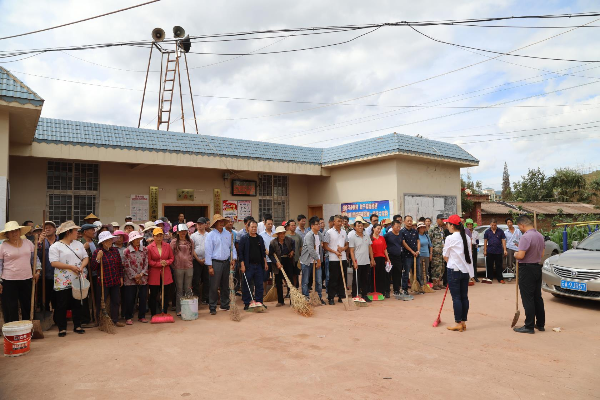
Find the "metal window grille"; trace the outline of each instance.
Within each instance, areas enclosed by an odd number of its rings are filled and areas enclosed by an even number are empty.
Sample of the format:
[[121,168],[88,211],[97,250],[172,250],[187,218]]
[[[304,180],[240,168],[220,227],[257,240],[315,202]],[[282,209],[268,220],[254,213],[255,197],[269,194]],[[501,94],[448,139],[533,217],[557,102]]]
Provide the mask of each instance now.
[[77,224],[81,224],[84,217],[90,213],[97,213],[99,198],[99,165],[97,164],[49,161],[47,171],[47,201],[48,219],[58,224],[62,223],[68,220],[72,220]]
[[278,225],[288,219],[288,177],[284,175],[259,175],[259,218],[263,218],[266,213],[273,214],[274,224]]

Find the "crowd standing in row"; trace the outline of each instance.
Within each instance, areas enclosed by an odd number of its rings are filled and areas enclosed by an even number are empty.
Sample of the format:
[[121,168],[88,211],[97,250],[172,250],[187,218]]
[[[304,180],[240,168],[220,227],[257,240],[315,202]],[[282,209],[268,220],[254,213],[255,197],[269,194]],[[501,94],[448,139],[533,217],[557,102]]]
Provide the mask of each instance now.
[[[448,329],[465,331],[469,306],[468,287],[476,277],[476,254],[479,237],[472,220],[463,220],[457,216],[438,215],[434,227],[430,218],[421,218],[415,225],[412,216],[395,215],[391,221],[372,214],[369,223],[359,216],[351,226],[347,216],[331,216],[326,227],[324,218],[300,216],[275,228],[272,216],[267,214],[258,224],[252,217],[245,217],[243,230],[235,231],[231,220],[216,214],[211,221],[202,217],[195,222],[186,222],[182,213],[174,227],[165,217],[137,227],[127,216],[122,231],[118,223],[103,225],[95,215],[89,214],[81,227],[69,220],[58,227],[52,220],[34,228],[29,220],[22,226],[11,220],[0,234],[0,269],[3,315],[6,323],[19,320],[19,307],[23,319],[28,319],[32,284],[37,281],[45,296],[38,296],[40,308],[54,309],[54,321],[61,337],[66,335],[67,311],[71,310],[75,333],[83,334],[85,327],[95,326],[99,318],[103,285],[104,300],[110,304],[110,316],[117,328],[132,325],[136,308],[138,322],[147,323],[146,314],[154,315],[171,309],[181,316],[181,297],[194,295],[208,307],[211,315],[229,310],[229,275],[232,270],[246,310],[252,299],[262,303],[268,280],[275,284],[278,308],[290,297],[290,287],[284,297],[282,271],[308,298],[312,281],[322,304],[334,305],[346,297],[345,276],[350,267],[352,271],[352,296],[371,302],[366,293],[382,290],[384,298],[390,298],[391,288],[396,299],[408,301],[415,297],[408,292],[410,275],[422,285],[429,284],[437,291],[448,285],[452,296],[456,325]],[[504,282],[498,274],[498,255],[506,255],[510,261],[522,260],[524,266],[531,266],[524,279],[523,302],[528,317],[523,332],[532,333],[534,320],[537,327],[543,329],[545,319],[541,297],[541,278],[540,253],[535,254],[540,244],[540,237],[526,217],[520,217],[518,230],[514,228],[511,220],[506,234],[493,223],[483,238],[488,271],[495,265],[498,280]],[[90,280],[95,303],[75,301],[70,291],[73,281],[84,278]],[[164,309],[159,309],[160,289],[165,284]],[[322,288],[327,290],[327,302],[323,297]],[[521,231],[529,235],[524,243]]]

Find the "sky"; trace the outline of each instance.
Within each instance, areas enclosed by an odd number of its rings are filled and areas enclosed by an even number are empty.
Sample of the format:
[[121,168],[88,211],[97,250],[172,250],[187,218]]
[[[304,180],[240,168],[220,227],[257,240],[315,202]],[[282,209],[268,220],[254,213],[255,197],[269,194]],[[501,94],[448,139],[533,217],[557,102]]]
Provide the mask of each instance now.
[[[477,167],[468,168],[473,180],[481,180],[484,187],[501,188],[503,167],[506,161],[513,183],[531,168],[540,168],[549,175],[557,168],[571,167],[586,172],[600,168],[599,109],[600,63],[559,61],[506,56],[469,50],[433,41],[407,26],[384,26],[365,35],[363,30],[306,36],[266,35],[278,37],[241,41],[194,43],[187,57],[199,131],[203,134],[308,146],[327,147],[395,132],[458,144],[481,161]],[[341,0],[289,2],[256,0],[251,2],[239,0],[225,2],[163,0],[156,3],[63,28],[17,38],[0,40],[0,51],[143,40],[150,40],[152,28],[161,27],[171,39],[173,26],[180,25],[191,35],[292,28],[375,23],[572,13],[598,11],[594,1],[438,1],[422,0],[418,2]],[[48,117],[137,127],[150,47],[127,47],[46,53],[14,62],[21,57],[0,59],[0,63],[45,99],[42,116]],[[432,38],[475,48],[530,56],[579,60],[600,60],[600,47],[597,42],[600,17],[512,20],[486,24],[536,27],[530,28],[431,26],[416,28]],[[106,0],[101,2],[0,0],[0,37],[41,29],[113,11],[144,2]],[[141,127],[156,129],[160,62],[157,51],[152,57]],[[183,100],[186,132],[195,132],[189,95]],[[181,105],[175,98],[171,130],[182,131]],[[318,49],[265,55],[249,54],[320,46],[348,41],[348,43]],[[209,52],[248,54],[241,56],[194,54]],[[590,24],[590,28],[550,28]],[[182,76],[184,94],[190,93]]]

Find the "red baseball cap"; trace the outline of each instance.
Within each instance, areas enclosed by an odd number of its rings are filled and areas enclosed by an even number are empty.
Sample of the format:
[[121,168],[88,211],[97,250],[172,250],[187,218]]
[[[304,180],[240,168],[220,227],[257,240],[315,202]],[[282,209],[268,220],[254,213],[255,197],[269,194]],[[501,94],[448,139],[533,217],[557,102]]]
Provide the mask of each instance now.
[[459,225],[461,222],[461,220],[459,216],[457,215],[452,215],[447,219],[443,220],[444,223],[450,223],[455,225]]

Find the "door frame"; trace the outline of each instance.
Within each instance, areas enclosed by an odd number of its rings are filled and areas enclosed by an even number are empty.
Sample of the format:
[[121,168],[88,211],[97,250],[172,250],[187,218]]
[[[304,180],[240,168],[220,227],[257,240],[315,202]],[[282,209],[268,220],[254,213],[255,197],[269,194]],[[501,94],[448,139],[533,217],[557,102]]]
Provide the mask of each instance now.
[[[162,213],[161,215],[165,216],[165,207],[168,206],[181,206],[202,207],[207,207],[207,213],[210,214],[210,204],[185,203],[180,202],[178,203],[163,203],[162,206]],[[210,215],[207,215],[206,218],[210,218]]]

